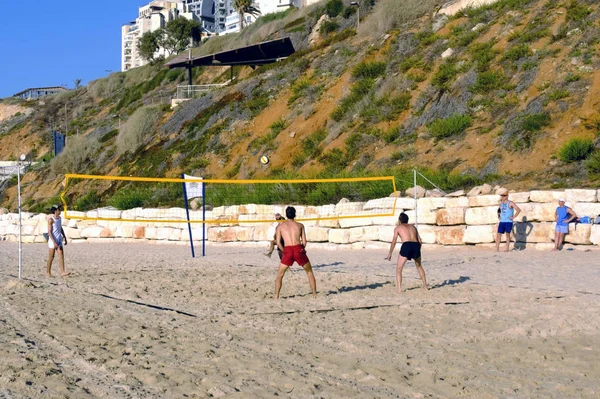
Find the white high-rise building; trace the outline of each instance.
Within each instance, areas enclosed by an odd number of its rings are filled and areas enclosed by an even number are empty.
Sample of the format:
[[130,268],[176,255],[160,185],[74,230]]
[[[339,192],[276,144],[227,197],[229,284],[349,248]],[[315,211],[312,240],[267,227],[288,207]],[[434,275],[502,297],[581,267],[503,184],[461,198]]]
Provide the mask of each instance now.
[[[121,70],[124,71],[149,63],[140,56],[137,48],[140,39],[144,33],[153,31],[165,27],[167,23],[176,18],[181,17],[193,20],[198,20],[196,14],[189,11],[186,4],[181,0],[153,0],[148,4],[139,8],[136,20],[128,24],[122,26],[122,63]],[[158,56],[166,54],[164,49],[159,49],[156,55]]]

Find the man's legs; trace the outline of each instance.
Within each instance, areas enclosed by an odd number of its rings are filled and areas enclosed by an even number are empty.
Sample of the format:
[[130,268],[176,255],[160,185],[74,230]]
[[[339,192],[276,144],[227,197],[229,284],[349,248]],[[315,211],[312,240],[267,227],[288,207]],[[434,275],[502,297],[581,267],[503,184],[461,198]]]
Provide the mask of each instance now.
[[496,239],[496,252],[499,252],[499,248],[501,239],[501,233],[497,232]]
[[60,248],[56,251],[58,251],[59,263],[60,268],[60,272],[61,276],[66,276],[70,274],[65,271],[64,256],[64,249],[60,249]]
[[309,262],[303,266],[304,269],[307,274],[310,286],[312,291],[313,297],[317,296],[316,284],[316,280],[314,276],[310,262]]
[[280,264],[278,272],[276,279],[275,295],[275,299],[279,299],[279,295],[282,285],[282,280],[284,275],[289,267],[289,266],[282,264]]
[[511,235],[510,231],[506,233],[506,243],[505,252],[507,252],[509,251],[510,241],[511,241],[510,236]]
[[53,249],[49,249],[49,254],[47,264],[47,276],[51,277],[51,268],[54,257],[55,250]]
[[417,258],[419,259],[415,259],[415,264],[417,268],[418,272],[423,283],[424,288],[427,292],[428,288],[426,280],[426,276],[423,268],[421,262],[421,258]]
[[269,244],[269,248],[267,252],[263,255],[270,257],[271,257],[273,251],[276,243],[275,240],[271,240]]
[[554,243],[555,241],[554,251],[558,251],[560,248],[561,243],[562,245],[562,239],[563,241],[564,236],[563,234],[557,231],[555,231],[555,236]]
[[401,293],[402,281],[402,271],[405,264],[407,260],[408,259],[404,257],[400,255],[399,255],[397,263],[396,277],[397,287],[398,293]]

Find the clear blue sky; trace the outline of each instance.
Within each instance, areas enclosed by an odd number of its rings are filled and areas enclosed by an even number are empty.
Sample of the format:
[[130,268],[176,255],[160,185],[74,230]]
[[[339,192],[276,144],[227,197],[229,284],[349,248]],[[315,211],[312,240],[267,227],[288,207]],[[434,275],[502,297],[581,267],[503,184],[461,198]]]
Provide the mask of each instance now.
[[74,88],[74,80],[81,77],[83,86],[90,81],[107,75],[106,70],[120,71],[121,26],[136,18],[139,6],[149,3],[145,0],[119,0],[85,1],[64,0],[56,2],[34,0],[29,2],[13,1],[2,1],[3,18],[0,27],[1,54],[0,59],[0,98],[8,97],[29,87],[57,86],[65,84],[70,88]]

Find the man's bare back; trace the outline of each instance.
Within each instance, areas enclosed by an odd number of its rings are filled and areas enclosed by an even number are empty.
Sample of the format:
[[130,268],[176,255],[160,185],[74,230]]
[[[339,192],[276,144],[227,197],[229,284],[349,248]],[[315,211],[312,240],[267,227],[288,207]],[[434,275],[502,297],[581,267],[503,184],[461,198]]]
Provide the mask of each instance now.
[[301,245],[306,246],[306,237],[305,230],[303,224],[302,224],[290,219],[289,219],[284,222],[280,223],[277,227],[276,232],[276,242],[279,248],[283,251],[283,246],[281,246],[281,239],[282,237],[286,246]]
[[401,242],[417,242],[421,243],[421,240],[417,230],[414,225],[410,224],[400,224],[395,228],[394,235],[400,236]]

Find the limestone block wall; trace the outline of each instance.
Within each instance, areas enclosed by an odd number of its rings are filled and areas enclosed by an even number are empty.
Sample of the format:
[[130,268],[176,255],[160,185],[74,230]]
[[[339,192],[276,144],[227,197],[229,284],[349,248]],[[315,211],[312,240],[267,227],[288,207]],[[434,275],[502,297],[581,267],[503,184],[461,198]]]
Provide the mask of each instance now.
[[[457,197],[383,198],[363,202],[350,202],[344,200],[338,204],[319,206],[296,206],[298,218],[315,218],[340,216],[340,219],[313,220],[304,222],[311,245],[329,248],[386,248],[390,243],[398,215],[403,211],[407,213],[411,223],[417,222],[424,244],[447,245],[476,245],[489,246],[494,243],[498,221],[497,212],[500,195],[489,194]],[[145,220],[158,218],[158,210],[137,208],[132,210],[99,209],[87,212],[69,212],[70,219],[62,221],[66,235],[72,242],[120,242],[185,243],[190,242],[186,223],[152,223]],[[551,249],[554,236],[554,216],[558,198],[564,198],[577,215],[594,217],[600,214],[599,191],[587,189],[568,189],[560,191],[537,191],[510,193],[509,198],[522,209],[513,230],[514,236],[521,248]],[[273,237],[274,224],[252,222],[271,218],[277,212],[283,213],[284,206],[246,204],[242,205],[218,207],[206,212],[207,219],[224,219],[222,224],[207,224],[206,236],[209,242],[243,245],[263,245]],[[47,231],[47,215],[26,213],[22,214],[22,238],[24,243],[44,243],[43,233]],[[580,224],[571,223],[565,242],[576,245],[600,246],[600,225]],[[0,240],[16,241],[18,237],[18,214],[0,210]],[[136,220],[131,222],[81,220],[83,216],[118,217]],[[202,240],[202,224],[191,224],[194,241]],[[391,213],[396,199],[395,217],[371,216],[375,213]],[[342,218],[349,209],[363,218]],[[174,208],[169,212],[185,215],[184,209]]]

